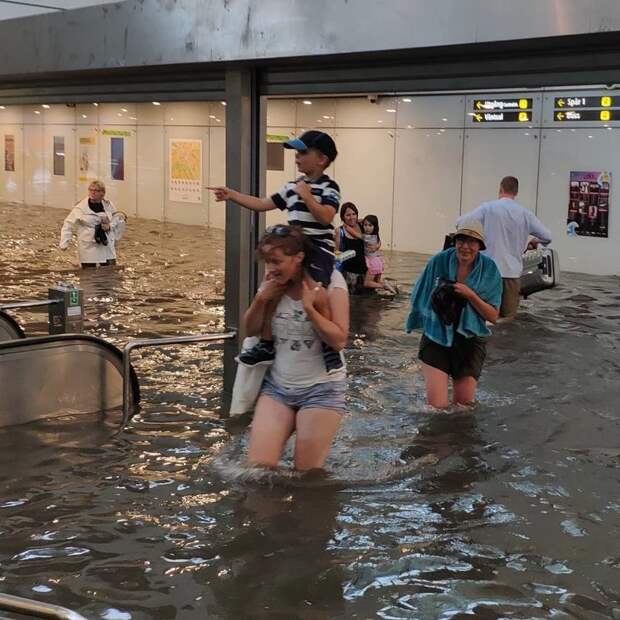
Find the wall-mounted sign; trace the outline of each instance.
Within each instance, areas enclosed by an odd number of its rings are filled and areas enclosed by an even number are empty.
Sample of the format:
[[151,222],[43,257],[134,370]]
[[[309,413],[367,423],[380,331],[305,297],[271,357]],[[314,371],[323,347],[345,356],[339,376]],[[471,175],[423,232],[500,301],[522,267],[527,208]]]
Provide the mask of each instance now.
[[474,123],[481,123],[512,122],[510,123],[519,122],[531,122],[532,118],[532,114],[531,111],[522,111],[516,112],[475,112],[470,114]]
[[488,111],[521,110],[530,110],[532,107],[533,99],[529,98],[513,98],[511,99],[475,99],[473,102],[473,109],[476,111]]
[[284,143],[291,140],[291,136],[284,134],[279,134],[267,133],[266,138],[268,143]]
[[568,236],[608,237],[609,202],[611,178],[611,173],[606,171],[570,171],[570,178],[568,214],[567,221],[567,232]]
[[600,109],[602,110],[564,110],[560,111],[556,110],[554,113],[554,121],[559,122],[584,121],[600,121],[604,122],[609,121],[620,120],[620,110]]
[[620,106],[620,98],[609,96],[569,96],[567,97],[560,97],[554,98],[554,108],[559,109],[584,108],[606,108]]
[[125,130],[119,130],[105,129],[103,130],[102,130],[101,134],[106,136],[127,137],[131,137],[131,131]]

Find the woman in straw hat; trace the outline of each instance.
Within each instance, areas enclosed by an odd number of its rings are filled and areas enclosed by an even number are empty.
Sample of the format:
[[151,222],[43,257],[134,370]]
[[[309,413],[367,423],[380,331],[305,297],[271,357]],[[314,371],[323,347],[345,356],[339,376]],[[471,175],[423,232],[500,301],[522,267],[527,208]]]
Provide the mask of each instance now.
[[491,334],[486,322],[495,323],[498,318],[502,292],[502,282],[500,272],[492,259],[480,253],[485,247],[482,225],[476,220],[465,221],[455,234],[455,246],[441,252],[430,259],[416,284],[411,297],[411,309],[406,325],[407,333],[419,328],[423,333],[420,343],[419,358],[422,362],[428,404],[437,408],[446,408],[449,404],[448,388],[450,376],[453,381],[453,404],[468,404],[474,401],[478,381],[486,355],[486,338]]

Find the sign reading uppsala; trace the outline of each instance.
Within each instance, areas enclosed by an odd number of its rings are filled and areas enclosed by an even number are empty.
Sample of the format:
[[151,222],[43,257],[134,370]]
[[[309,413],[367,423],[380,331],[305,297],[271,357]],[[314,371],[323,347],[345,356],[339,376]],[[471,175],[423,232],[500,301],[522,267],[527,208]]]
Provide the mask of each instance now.
[[567,234],[571,236],[608,237],[608,224],[609,220],[611,173],[606,171],[570,171],[569,199],[567,225]]

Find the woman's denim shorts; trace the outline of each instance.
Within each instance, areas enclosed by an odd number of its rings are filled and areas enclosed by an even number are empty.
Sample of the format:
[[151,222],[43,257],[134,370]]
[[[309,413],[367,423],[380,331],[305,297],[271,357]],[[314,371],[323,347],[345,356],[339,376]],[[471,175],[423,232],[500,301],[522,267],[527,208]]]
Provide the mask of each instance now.
[[347,387],[347,379],[318,383],[312,386],[301,388],[286,388],[276,383],[268,372],[261,387],[261,395],[265,394],[291,408],[296,412],[302,409],[313,408],[329,409],[341,414],[346,412],[345,398]]

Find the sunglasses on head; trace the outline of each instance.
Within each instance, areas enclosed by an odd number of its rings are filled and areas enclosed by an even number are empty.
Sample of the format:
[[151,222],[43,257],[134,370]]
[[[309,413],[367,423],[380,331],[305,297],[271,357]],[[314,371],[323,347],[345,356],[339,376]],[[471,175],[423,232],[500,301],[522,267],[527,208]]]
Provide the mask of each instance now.
[[265,228],[265,235],[274,235],[280,237],[285,237],[290,235],[293,233],[293,229],[289,226],[285,225],[276,225]]

